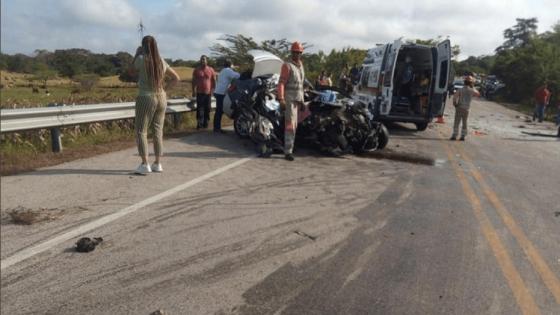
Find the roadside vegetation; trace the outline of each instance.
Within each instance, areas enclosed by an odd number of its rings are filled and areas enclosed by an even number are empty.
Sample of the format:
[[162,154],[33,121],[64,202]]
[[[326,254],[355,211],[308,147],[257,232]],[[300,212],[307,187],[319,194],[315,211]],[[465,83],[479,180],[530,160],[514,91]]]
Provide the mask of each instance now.
[[553,28],[542,33],[537,33],[538,22],[536,18],[523,19],[519,18],[514,26],[503,31],[504,43],[495,49],[495,54],[487,56],[471,57],[461,62],[455,62],[455,68],[458,75],[468,72],[496,75],[500,81],[505,82],[505,87],[499,90],[496,96],[496,100],[506,105],[511,106],[528,114],[532,113],[534,106],[534,91],[546,81],[552,93],[548,114],[550,120],[555,112],[560,101],[560,21]]

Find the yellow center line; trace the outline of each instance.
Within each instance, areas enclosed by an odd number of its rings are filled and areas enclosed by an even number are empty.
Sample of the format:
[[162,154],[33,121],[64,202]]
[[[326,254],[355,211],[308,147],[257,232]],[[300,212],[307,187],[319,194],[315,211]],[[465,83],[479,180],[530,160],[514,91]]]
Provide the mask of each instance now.
[[463,191],[467,197],[470,203],[481,228],[483,234],[488,242],[493,253],[508,284],[512,291],[517,303],[523,314],[540,314],[540,310],[537,306],[533,297],[525,284],[507,251],[503,243],[500,239],[495,229],[483,209],[480,200],[477,196],[462,170],[454,159],[453,153],[447,144],[442,144],[445,150],[453,168],[462,186]]
[[540,276],[555,298],[556,302],[560,304],[560,282],[558,278],[550,268],[542,257],[539,252],[527,237],[523,231],[518,225],[510,213],[496,194],[485,181],[482,175],[476,168],[471,158],[468,156],[463,148],[459,148],[459,152],[467,163],[473,176],[481,186],[487,198],[495,208],[501,217],[507,227],[513,235]]

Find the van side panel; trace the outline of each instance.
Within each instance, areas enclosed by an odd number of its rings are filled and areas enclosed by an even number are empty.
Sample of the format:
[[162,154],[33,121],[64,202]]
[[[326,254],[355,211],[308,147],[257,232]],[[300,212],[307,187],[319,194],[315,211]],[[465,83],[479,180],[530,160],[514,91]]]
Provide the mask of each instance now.
[[433,96],[432,95],[431,109],[430,113],[432,117],[443,115],[443,113],[445,102],[445,96],[447,92],[450,72],[451,72],[451,46],[449,40],[445,40],[437,45],[434,49],[436,56],[435,60],[437,61],[434,81]]
[[400,40],[396,40],[393,44],[388,47],[386,54],[386,58],[385,66],[383,71],[384,77],[382,89],[382,94],[379,112],[382,115],[388,115],[391,110],[393,91],[393,78],[395,74],[395,70],[396,66],[397,56],[400,50],[402,43]]
[[388,45],[382,45],[368,50],[367,54],[363,62],[361,76],[358,84],[354,91],[353,98],[356,100],[366,104],[374,116],[377,116],[376,109],[378,107],[379,99],[381,95],[381,87],[383,79],[383,63],[385,59],[385,55]]

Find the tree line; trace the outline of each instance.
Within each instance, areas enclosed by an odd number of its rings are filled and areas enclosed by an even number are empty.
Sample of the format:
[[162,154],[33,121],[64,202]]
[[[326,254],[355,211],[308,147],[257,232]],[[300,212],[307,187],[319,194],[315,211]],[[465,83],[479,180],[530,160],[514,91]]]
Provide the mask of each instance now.
[[[503,99],[514,102],[529,102],[535,89],[546,80],[553,93],[552,102],[558,102],[560,89],[560,22],[550,30],[540,34],[536,32],[538,22],[537,18],[517,18],[517,24],[503,31],[504,43],[495,49],[495,54],[486,56],[470,57],[460,62],[454,60],[453,65],[457,76],[470,72],[497,75],[506,85],[501,92]],[[15,72],[35,74],[37,79],[45,80],[58,76],[73,78],[86,74],[94,74],[100,76],[118,75],[122,81],[132,82],[137,79],[129,76],[126,70],[134,57],[125,51],[114,54],[96,54],[84,49],[65,49],[52,52],[45,50],[36,50],[33,56],[18,54],[12,55],[0,54],[0,70],[6,70]],[[240,67],[241,71],[248,70],[251,64],[251,58],[246,51],[253,49],[267,50],[284,59],[288,58],[291,41],[284,39],[271,39],[258,42],[249,36],[239,35],[225,35],[210,47],[211,55],[209,59],[211,65],[220,68],[223,60],[228,59]],[[304,56],[307,78],[313,80],[323,71],[329,72],[335,84],[342,73],[355,64],[360,65],[365,57],[367,50],[348,47],[339,50],[333,49],[327,53],[323,51],[307,52],[313,44],[303,43],[306,50]],[[194,67],[199,60],[165,59],[172,66],[183,66]],[[439,41],[434,39],[417,39],[415,43],[432,45]],[[453,57],[459,56],[460,48],[456,45],[452,47]]]
[[552,93],[551,104],[558,104],[560,89],[560,22],[554,25],[551,30],[538,34],[537,30],[538,22],[537,18],[518,18],[515,25],[503,31],[504,43],[497,47],[493,55],[474,57],[472,56],[461,62],[455,62],[456,74],[471,72],[496,75],[506,86],[501,91],[501,95],[505,101],[531,103],[534,91],[546,81]]
[[[75,49],[68,49],[56,50],[53,52],[45,50],[36,50],[32,56],[21,54],[10,55],[6,54],[0,54],[0,70],[7,71],[30,74],[35,75],[37,79],[47,80],[59,76],[73,79],[85,75],[96,75],[101,77],[119,75],[123,81],[134,81],[136,78],[129,78],[127,70],[133,59],[133,56],[127,52],[119,52],[115,54],[101,54],[93,53],[85,49],[73,48]],[[194,66],[196,61],[177,59],[178,60],[165,59],[172,66]]]

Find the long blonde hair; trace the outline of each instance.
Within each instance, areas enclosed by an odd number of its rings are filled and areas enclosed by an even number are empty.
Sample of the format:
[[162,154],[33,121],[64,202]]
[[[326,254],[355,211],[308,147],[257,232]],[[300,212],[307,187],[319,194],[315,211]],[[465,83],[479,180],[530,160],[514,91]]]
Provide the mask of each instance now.
[[142,46],[144,54],[144,62],[148,78],[154,90],[158,90],[163,88],[163,66],[155,38],[153,36],[147,35],[142,40]]

